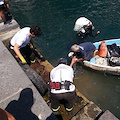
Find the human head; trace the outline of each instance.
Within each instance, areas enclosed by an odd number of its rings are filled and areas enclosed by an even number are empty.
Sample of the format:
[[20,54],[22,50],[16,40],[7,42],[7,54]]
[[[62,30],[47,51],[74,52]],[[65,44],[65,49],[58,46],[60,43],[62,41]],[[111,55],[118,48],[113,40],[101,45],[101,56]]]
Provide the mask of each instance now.
[[67,59],[63,58],[61,58],[58,60],[58,64],[67,64]]
[[33,26],[30,28],[30,32],[33,36],[37,37],[41,35],[42,33],[41,29],[39,29],[41,28],[37,26]]
[[76,52],[80,52],[80,48],[79,45],[75,44],[71,46],[71,51]]

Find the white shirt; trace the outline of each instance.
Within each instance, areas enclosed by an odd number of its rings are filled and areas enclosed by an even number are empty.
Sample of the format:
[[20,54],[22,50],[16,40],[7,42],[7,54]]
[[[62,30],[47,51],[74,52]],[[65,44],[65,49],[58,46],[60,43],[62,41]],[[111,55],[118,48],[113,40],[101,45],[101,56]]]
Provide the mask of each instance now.
[[0,0],[0,5],[4,4],[4,0]]
[[83,27],[84,25],[88,25],[88,27],[90,22],[92,25],[92,22],[86,18],[85,17],[81,17],[77,19],[75,23],[74,30],[75,31],[79,32],[82,31],[80,32],[85,33],[85,31]]
[[13,37],[10,42],[13,47],[16,43],[21,47],[19,48],[21,48],[26,46],[30,41],[32,37],[29,35],[30,29],[29,27],[26,27],[22,29],[16,33]]
[[[64,64],[59,64],[57,67],[53,68],[51,72],[50,71],[50,76],[51,82],[58,82],[65,81],[65,80],[69,81],[73,83],[74,72],[73,71],[72,67],[69,66]],[[71,92],[75,90],[75,85],[71,84],[70,86],[70,90],[61,89],[59,90],[51,89],[51,93],[60,93]]]

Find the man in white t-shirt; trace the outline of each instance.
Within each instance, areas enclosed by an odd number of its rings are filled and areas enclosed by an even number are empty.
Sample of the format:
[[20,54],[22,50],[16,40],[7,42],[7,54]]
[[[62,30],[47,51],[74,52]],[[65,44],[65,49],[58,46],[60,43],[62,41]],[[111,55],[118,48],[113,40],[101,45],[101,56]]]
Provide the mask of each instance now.
[[42,34],[41,29],[37,26],[33,26],[30,28],[31,27],[27,27],[23,28],[14,35],[10,42],[10,48],[14,50],[14,51],[20,59],[22,63],[26,63],[31,64],[30,61],[32,59],[31,56],[33,54],[31,50],[31,49],[28,44],[30,42],[34,47],[34,44],[32,38],[34,38],[40,36]]
[[50,87],[50,91],[51,105],[52,109],[54,112],[58,111],[60,107],[60,103],[62,102],[62,103],[65,107],[66,111],[70,112],[71,111],[72,111],[74,105],[75,99],[75,84],[74,86],[73,81],[74,73],[72,67],[68,66],[67,64],[67,60],[64,58],[60,58],[58,62],[58,66],[52,69],[51,73],[50,71],[50,76],[51,82],[49,83]]

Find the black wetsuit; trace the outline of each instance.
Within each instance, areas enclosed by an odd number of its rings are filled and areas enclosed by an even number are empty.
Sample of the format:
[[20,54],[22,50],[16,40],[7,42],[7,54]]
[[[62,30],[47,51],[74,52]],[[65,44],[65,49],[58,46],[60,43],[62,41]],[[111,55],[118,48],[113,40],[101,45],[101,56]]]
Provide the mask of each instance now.
[[88,26],[89,25],[84,25],[83,27],[85,31],[85,33],[82,33],[81,31],[77,34],[78,38],[83,39],[85,39],[87,37],[95,37],[99,34],[96,33],[94,36],[92,32],[93,30],[92,29],[92,25]]

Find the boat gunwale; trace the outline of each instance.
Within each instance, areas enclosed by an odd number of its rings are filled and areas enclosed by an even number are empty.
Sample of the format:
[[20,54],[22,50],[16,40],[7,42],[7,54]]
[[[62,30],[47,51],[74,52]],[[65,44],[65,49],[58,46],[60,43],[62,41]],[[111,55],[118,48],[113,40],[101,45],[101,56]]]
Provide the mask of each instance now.
[[[110,66],[102,65],[90,62],[91,61],[84,60],[83,62],[84,66],[88,67],[94,69],[92,70],[104,71],[113,72],[111,71],[115,72],[120,73],[120,66]],[[112,45],[110,44],[117,43],[115,44],[120,45],[120,39],[113,39],[109,40],[102,40],[98,42],[96,42],[92,43],[96,46],[97,49],[99,45],[100,45],[101,41],[105,41],[106,45]],[[95,58],[95,57],[94,56],[94,58]],[[111,74],[112,74],[112,73],[111,72]]]

